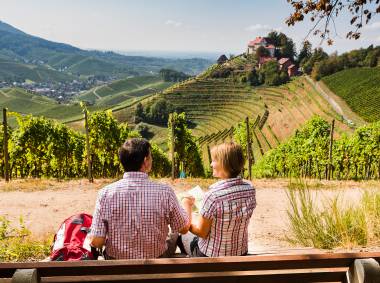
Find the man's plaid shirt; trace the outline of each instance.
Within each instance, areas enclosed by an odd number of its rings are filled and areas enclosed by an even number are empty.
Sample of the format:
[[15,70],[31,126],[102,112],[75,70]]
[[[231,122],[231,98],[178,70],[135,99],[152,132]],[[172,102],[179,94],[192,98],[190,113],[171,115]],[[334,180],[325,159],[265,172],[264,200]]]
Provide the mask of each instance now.
[[189,221],[187,214],[180,205],[172,188],[166,185],[155,183],[149,180],[147,174],[140,172],[127,172],[122,179],[105,187],[99,192],[97,200],[90,235],[98,237],[106,237],[106,254],[111,257],[118,259],[157,258],[167,250],[166,240],[169,230],[167,225],[170,225],[172,232],[177,232],[187,225]]

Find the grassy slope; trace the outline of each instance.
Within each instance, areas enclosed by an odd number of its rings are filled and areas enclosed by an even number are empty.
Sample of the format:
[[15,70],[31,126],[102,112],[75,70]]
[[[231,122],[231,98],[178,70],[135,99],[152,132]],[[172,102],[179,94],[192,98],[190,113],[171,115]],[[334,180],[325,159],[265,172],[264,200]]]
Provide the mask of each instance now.
[[[166,90],[162,94],[150,97],[141,102],[147,104],[148,100],[164,98],[174,104],[183,107],[191,121],[197,124],[192,130],[194,135],[205,140],[202,144],[204,151],[207,144],[212,145],[231,138],[226,134],[226,130],[248,117],[254,121],[258,115],[263,116],[265,109],[269,110],[269,117],[262,130],[256,129],[253,142],[255,158],[260,158],[263,152],[275,147],[282,141],[286,139],[314,115],[319,115],[329,121],[336,118],[336,137],[343,132],[352,133],[352,129],[340,121],[340,117],[304,77],[300,77],[283,86],[277,87],[266,87],[252,88],[245,85],[222,79],[195,79],[175,85]],[[133,122],[133,107],[127,107],[114,112],[115,116],[121,121]],[[155,134],[154,141],[164,147],[167,139],[167,129],[155,126],[151,129]]]
[[7,61],[0,59],[0,81],[5,80],[9,78],[22,77],[29,80],[36,82],[40,82],[49,80],[52,81],[65,81],[75,79],[70,75],[53,70],[49,69],[44,66],[38,66],[20,63]]
[[[102,109],[117,109],[122,108],[134,103],[139,100],[149,96],[173,84],[164,82],[157,77],[150,76],[148,77],[135,77],[117,81],[106,86],[99,87],[81,95],[77,100],[79,101],[84,100],[90,101],[95,104],[89,107],[90,112]],[[36,94],[29,93],[22,89],[18,88],[8,88],[6,89],[0,89],[0,105],[7,108],[11,111],[27,114],[40,115],[50,118],[57,119],[63,121],[70,121],[82,118],[82,112],[79,103],[65,104],[58,104],[55,100]],[[97,96],[95,96],[94,91],[96,92]]]
[[357,68],[345,70],[323,78],[322,80],[329,88],[333,92],[344,99],[351,108],[354,111],[367,121],[372,122],[380,120],[380,67],[374,68]]

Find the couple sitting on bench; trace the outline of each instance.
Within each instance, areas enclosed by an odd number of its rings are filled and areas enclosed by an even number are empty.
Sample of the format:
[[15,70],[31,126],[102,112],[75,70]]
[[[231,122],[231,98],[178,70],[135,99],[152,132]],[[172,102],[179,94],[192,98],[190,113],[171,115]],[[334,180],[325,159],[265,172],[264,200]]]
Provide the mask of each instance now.
[[[105,246],[104,259],[138,259],[168,257],[174,256],[177,245],[191,257],[209,257],[246,255],[248,251],[248,225],[256,204],[255,195],[255,190],[250,183],[243,180],[239,176],[245,164],[241,147],[234,143],[225,143],[214,147],[211,151],[213,176],[222,179],[212,185],[204,196],[198,219],[192,219],[192,208],[194,204],[194,198],[189,196],[183,198],[181,207],[173,190],[170,186],[153,182],[148,177],[152,164],[151,146],[147,140],[135,138],[126,141],[119,150],[119,157],[125,171],[123,179],[109,185],[100,190],[98,195],[90,234],[92,238],[91,245],[98,248]],[[171,229],[170,235],[168,225]]]

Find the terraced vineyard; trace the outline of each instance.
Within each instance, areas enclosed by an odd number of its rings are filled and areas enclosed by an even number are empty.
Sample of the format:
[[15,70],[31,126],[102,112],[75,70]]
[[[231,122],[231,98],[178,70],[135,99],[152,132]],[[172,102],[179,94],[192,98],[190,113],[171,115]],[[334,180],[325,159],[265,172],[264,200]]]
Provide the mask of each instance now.
[[[194,79],[171,87],[159,95],[149,98],[154,99],[164,98],[171,103],[182,107],[191,121],[197,125],[192,130],[194,135],[198,137],[204,153],[204,160],[208,163],[206,146],[215,144],[232,138],[233,127],[248,117],[254,121],[259,115],[261,120],[266,111],[267,117],[262,125],[255,127],[253,144],[255,159],[259,159],[267,151],[275,147],[282,141],[288,138],[297,129],[314,115],[318,115],[329,121],[336,119],[336,132],[338,137],[342,132],[350,132],[354,131],[349,126],[342,122],[341,118],[307,80],[303,77],[299,77],[289,83],[279,87],[270,88],[266,87],[251,88],[244,84],[235,83],[231,81],[220,79]],[[159,143],[166,142],[167,131],[163,128],[153,132],[157,133],[154,138]],[[128,108],[115,112],[116,117],[124,111],[124,119],[132,117],[126,114]],[[129,109],[128,113],[134,113]]]
[[380,67],[374,68],[358,68],[348,69],[323,78],[322,80],[328,87],[332,91],[337,95],[344,99],[351,108],[354,111],[367,121],[372,122],[380,120]]

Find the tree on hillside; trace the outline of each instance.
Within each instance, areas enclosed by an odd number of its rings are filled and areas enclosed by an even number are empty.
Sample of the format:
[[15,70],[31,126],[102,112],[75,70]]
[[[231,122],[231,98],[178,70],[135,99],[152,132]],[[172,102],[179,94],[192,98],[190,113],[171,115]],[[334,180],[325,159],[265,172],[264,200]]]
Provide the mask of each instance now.
[[310,42],[308,41],[304,41],[302,45],[302,47],[298,55],[297,60],[297,62],[300,66],[301,62],[302,62],[309,59],[312,55],[312,46]]
[[265,48],[265,47],[261,46],[257,48],[255,55],[255,59],[258,60],[259,60],[260,57],[266,57],[270,55],[269,51]]
[[324,52],[322,48],[315,48],[312,55],[308,60],[303,60],[300,65],[304,73],[309,74],[311,74],[313,68],[315,63],[323,60],[328,58],[328,54],[325,52]]
[[177,82],[185,80],[189,78],[190,76],[182,72],[179,72],[175,70],[169,69],[161,69],[159,72],[159,74],[164,81],[171,82]]
[[380,13],[380,0],[348,0],[344,1],[340,0],[301,0],[299,1],[291,0],[286,1],[291,4],[294,10],[290,16],[286,20],[287,26],[294,26],[296,23],[304,20],[306,14],[310,14],[310,21],[314,24],[308,33],[312,33],[321,37],[322,41],[326,39],[328,44],[330,45],[334,42],[331,38],[331,25],[333,26],[336,34],[335,25],[335,19],[340,16],[344,17],[346,13],[351,15],[350,23],[352,28],[346,35],[347,38],[352,39],[359,39],[362,33],[360,32],[364,25],[368,24],[369,22],[376,13]]
[[273,44],[277,47],[275,56],[278,58],[284,57],[289,58],[293,61],[296,54],[295,47],[293,40],[285,35],[284,33],[279,33],[275,31],[271,31],[267,36],[272,44]]
[[277,61],[267,61],[261,68],[259,72],[259,80],[266,85],[271,86],[276,86],[286,82],[289,80],[288,74],[284,71],[280,71],[279,66]]

